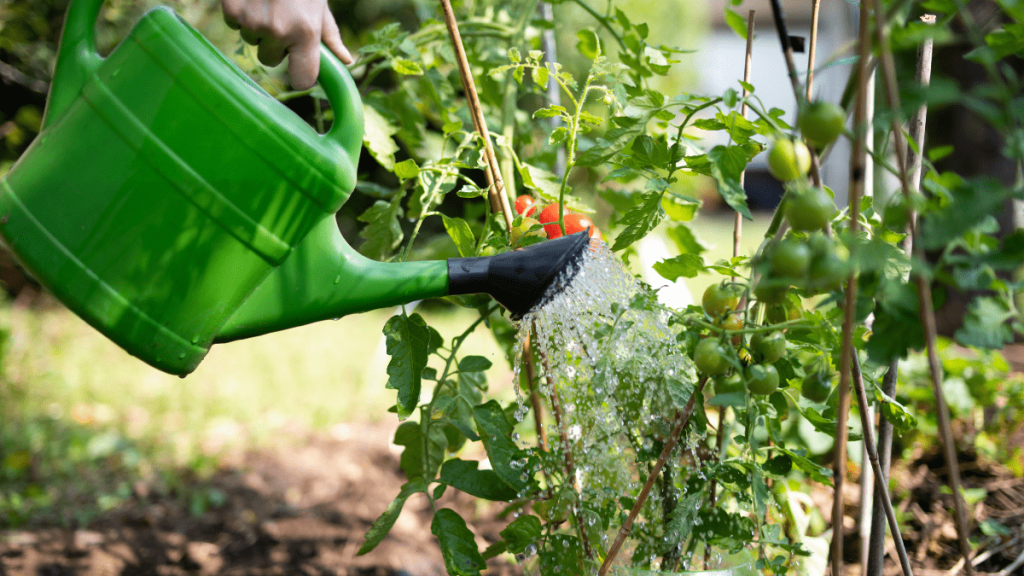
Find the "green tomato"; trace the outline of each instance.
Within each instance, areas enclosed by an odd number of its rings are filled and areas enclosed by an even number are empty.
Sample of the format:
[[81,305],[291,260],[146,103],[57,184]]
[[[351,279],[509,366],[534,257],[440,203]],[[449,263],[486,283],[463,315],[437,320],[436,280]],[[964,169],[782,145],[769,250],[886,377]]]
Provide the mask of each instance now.
[[716,379],[714,386],[716,395],[732,393],[740,393],[745,391],[745,386],[739,374],[733,374],[726,378]]
[[821,403],[827,400],[832,390],[830,373],[824,371],[819,371],[808,374],[803,380],[801,386],[801,394],[810,401]]
[[760,332],[753,335],[750,342],[750,349],[759,357],[762,362],[771,364],[782,358],[786,353],[786,340],[784,335],[779,331],[767,333]]
[[811,249],[803,242],[794,238],[785,238],[772,251],[770,260],[772,275],[779,278],[796,278],[801,279],[806,276],[811,262]]
[[784,182],[801,178],[806,176],[811,166],[811,159],[810,152],[807,147],[802,141],[785,138],[779,138],[774,140],[769,151],[768,160],[769,172],[779,180]]
[[799,113],[798,124],[801,133],[809,143],[819,148],[823,148],[834,141],[842,132],[845,125],[846,115],[842,107],[827,101],[815,101],[805,106]]
[[833,201],[822,188],[813,187],[802,191],[792,190],[785,200],[784,214],[793,229],[803,231],[812,231],[824,229],[830,222],[835,213],[835,207]]
[[769,324],[777,324],[802,318],[803,310],[799,296],[791,292],[787,292],[781,303],[769,305],[766,311],[766,318]]
[[779,383],[779,376],[775,367],[770,364],[755,364],[747,367],[744,374],[747,389],[753,394],[760,395],[770,395],[778,389]]
[[850,273],[849,250],[841,244],[837,244],[820,254],[815,254],[810,267],[809,276],[812,288],[819,291],[828,292],[839,289]]
[[719,283],[712,285],[705,290],[702,299],[702,307],[709,317],[717,319],[729,313],[738,309],[742,291],[737,285],[728,285]]
[[723,374],[729,370],[730,366],[727,355],[730,352],[724,347],[716,339],[708,338],[699,342],[695,349],[693,358],[699,372],[709,376],[715,376]]
[[767,305],[776,304],[783,302],[787,294],[788,284],[767,278],[761,278],[758,282],[754,289],[754,296],[760,302]]

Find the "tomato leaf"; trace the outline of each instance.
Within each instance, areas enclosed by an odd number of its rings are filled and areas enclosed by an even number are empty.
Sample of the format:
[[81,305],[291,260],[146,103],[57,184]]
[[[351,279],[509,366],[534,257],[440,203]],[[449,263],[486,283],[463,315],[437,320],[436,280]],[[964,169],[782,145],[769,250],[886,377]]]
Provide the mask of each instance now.
[[[520,462],[526,459],[523,452],[511,438],[513,427],[497,401],[492,400],[484,404],[477,406],[473,409],[473,415],[478,430],[494,471],[498,477],[518,493],[526,489],[529,485],[531,477]],[[513,461],[517,461],[517,467],[513,466]]]
[[397,406],[399,418],[404,420],[412,414],[419,402],[422,372],[426,365],[430,349],[431,334],[423,318],[418,313],[410,316],[398,315],[389,318],[383,330],[386,340],[387,352],[391,358],[387,368],[388,380],[385,388],[398,390]]
[[624,215],[619,222],[627,227],[618,235],[612,248],[613,252],[624,249],[645,236],[659,224],[666,214],[661,204],[661,192],[649,192],[643,195],[643,201]]
[[747,151],[742,146],[715,146],[706,156],[711,163],[710,168],[711,176],[715,179],[719,193],[725,202],[748,220],[753,220],[746,202],[746,194],[739,182],[740,175],[745,168],[748,161]]
[[453,576],[479,576],[486,565],[484,560],[476,546],[473,535],[460,515],[451,509],[443,508],[436,512],[431,524],[431,531],[438,539],[447,572]]
[[475,255],[475,238],[467,222],[461,218],[452,218],[442,214],[444,226],[455,245],[461,257],[469,257]]
[[705,269],[704,261],[699,255],[693,254],[681,254],[681,255],[655,263],[653,267],[656,272],[664,278],[674,282],[680,277],[691,278],[695,278],[699,273]]
[[417,177],[421,171],[415,160],[410,158],[398,163],[394,167],[394,173],[399,179],[403,181],[408,179]]
[[453,459],[445,461],[440,470],[440,481],[471,495],[491,501],[502,501],[507,502],[513,500],[517,497],[516,491],[498,478],[497,474],[492,470],[478,470],[479,462],[457,459]]
[[373,550],[387,535],[397,520],[407,499],[412,495],[418,492],[426,492],[427,486],[420,478],[402,485],[398,496],[390,503],[386,509],[374,522],[365,536],[366,540],[357,553],[357,555],[363,555]]
[[600,40],[597,34],[593,30],[587,29],[582,29],[577,32],[578,41],[576,47],[587,59],[594,60],[601,54],[601,49]]
[[517,518],[504,529],[500,531],[500,534],[507,544],[508,550],[514,554],[520,554],[524,553],[527,547],[535,542],[541,537],[543,529],[541,521],[537,516],[526,514]]
[[955,333],[956,340],[963,345],[994,349],[1000,349],[1013,341],[1013,331],[1006,321],[1012,318],[1013,314],[1004,303],[993,297],[979,297],[969,304],[969,309],[962,326]]
[[775,446],[777,450],[785,454],[791,458],[794,465],[808,474],[814,480],[822,484],[832,486],[832,471],[813,462],[804,456],[786,448],[779,446]]
[[379,111],[369,103],[364,103],[364,130],[363,141],[367,150],[376,161],[387,170],[392,170],[395,165],[395,153],[400,149],[391,137],[398,132],[399,128],[393,124]]
[[486,371],[492,367],[492,362],[484,356],[466,356],[459,362],[458,367],[461,372],[471,372]]
[[358,220],[369,224],[359,231],[359,236],[366,240],[359,248],[360,252],[370,258],[380,260],[385,258],[399,246],[404,236],[399,221],[403,213],[401,206],[402,195],[394,195],[390,202],[379,200],[359,216]]

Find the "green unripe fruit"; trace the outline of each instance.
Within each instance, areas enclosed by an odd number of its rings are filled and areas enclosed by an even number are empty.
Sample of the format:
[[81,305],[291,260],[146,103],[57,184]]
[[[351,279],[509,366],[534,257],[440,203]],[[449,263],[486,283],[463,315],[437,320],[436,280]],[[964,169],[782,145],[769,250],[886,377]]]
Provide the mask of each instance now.
[[779,180],[784,182],[801,178],[806,176],[811,166],[811,158],[809,148],[800,140],[795,141],[788,138],[779,138],[773,142],[769,151],[768,160],[769,172]]
[[815,101],[805,106],[800,112],[798,120],[798,126],[802,135],[811,144],[819,148],[823,148],[834,141],[842,132],[844,127],[846,114],[840,106],[827,101]]
[[715,339],[708,338],[700,341],[697,345],[694,352],[694,361],[699,372],[709,376],[715,376],[723,374],[729,370],[730,366],[727,356],[728,351]]
[[811,250],[805,243],[794,238],[788,238],[781,241],[772,251],[770,263],[773,276],[779,278],[796,278],[801,279],[806,276],[811,262]]
[[750,342],[750,347],[763,363],[771,364],[782,358],[786,353],[786,340],[784,335],[779,331],[767,333],[760,332],[753,335]]
[[812,187],[802,191],[792,190],[785,200],[784,214],[791,227],[796,230],[803,231],[812,231],[824,229],[830,222],[835,213],[835,206],[831,198],[822,188]]
[[747,367],[744,374],[747,389],[753,394],[760,395],[769,395],[773,393],[778,389],[779,383],[779,376],[775,367],[769,364],[756,364]]
[[808,374],[801,383],[801,394],[810,401],[820,403],[827,400],[832,390],[830,373],[821,371]]

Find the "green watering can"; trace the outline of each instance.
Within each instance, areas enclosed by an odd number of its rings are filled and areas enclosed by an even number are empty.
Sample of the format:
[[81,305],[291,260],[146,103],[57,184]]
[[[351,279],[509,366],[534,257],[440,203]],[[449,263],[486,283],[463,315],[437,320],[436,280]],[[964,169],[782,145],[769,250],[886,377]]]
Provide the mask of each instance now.
[[518,317],[535,305],[563,269],[575,273],[589,240],[585,232],[496,256],[407,263],[382,263],[360,256],[341,236],[334,215],[354,189],[363,132],[362,105],[349,71],[322,46],[320,83],[334,111],[334,124],[321,136],[251,80],[169,8],[157,8],[147,13],[113,52],[103,59],[96,52],[94,27],[103,0],[71,0],[41,134],[0,182],[0,235],[24,266],[69,308],[130,353],[161,370],[183,376],[193,371],[214,343],[246,338],[326,319],[451,294],[489,293]]

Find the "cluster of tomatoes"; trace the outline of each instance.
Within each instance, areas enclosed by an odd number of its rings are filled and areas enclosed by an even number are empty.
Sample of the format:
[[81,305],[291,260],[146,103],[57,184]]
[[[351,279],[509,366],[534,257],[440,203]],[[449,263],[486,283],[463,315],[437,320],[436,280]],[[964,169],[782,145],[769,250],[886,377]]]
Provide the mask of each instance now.
[[[522,237],[538,236],[545,236],[549,239],[555,239],[562,236],[562,230],[559,224],[559,214],[560,204],[556,202],[544,207],[536,218],[532,217],[537,213],[539,206],[535,198],[529,195],[520,195],[514,202],[515,213],[523,217],[520,225],[514,227],[511,233],[513,243],[518,243]],[[569,235],[589,229],[589,234],[592,239],[601,239],[601,232],[588,216],[584,214],[565,211],[564,218],[565,233]]]
[[[697,368],[701,373],[715,379],[715,393],[720,394],[747,391],[753,395],[767,396],[779,389],[780,376],[774,364],[787,355],[787,340],[782,330],[770,330],[770,325],[799,318],[802,314],[799,298],[794,297],[775,307],[769,307],[766,313],[767,327],[752,334],[744,346],[742,334],[735,334],[727,341],[713,336],[701,339],[694,349],[693,358]],[[722,330],[735,332],[743,329],[744,323],[741,305],[743,290],[739,284],[725,282],[708,287],[702,298],[702,307],[706,315]],[[831,375],[826,369],[808,372],[801,385],[801,394],[813,402],[824,402],[832,391]],[[734,361],[730,359],[737,357],[743,362],[743,370],[733,370]]]
[[[825,189],[807,185],[806,178],[811,166],[811,153],[804,140],[781,137],[773,140],[768,156],[769,171],[787,185],[787,191],[781,209],[792,231],[753,262],[756,277],[753,295],[765,309],[766,326],[753,332],[745,346],[743,337],[744,317],[741,307],[743,286],[728,281],[709,287],[702,296],[702,308],[718,329],[735,333],[728,339],[711,336],[700,340],[694,350],[693,357],[699,372],[715,379],[716,394],[743,391],[756,395],[770,395],[779,388],[779,374],[774,364],[787,354],[787,341],[782,329],[770,330],[771,326],[799,319],[804,315],[800,297],[790,289],[795,286],[811,293],[827,292],[840,288],[849,271],[849,251],[832,238],[829,227],[837,209]],[[841,107],[826,102],[814,102],[803,105],[799,115],[798,126],[805,141],[819,150],[831,144],[843,131],[846,117]],[[831,374],[823,365],[821,370],[809,370],[801,385],[801,394],[813,402],[824,402],[832,391]],[[733,370],[738,357],[743,370]]]

